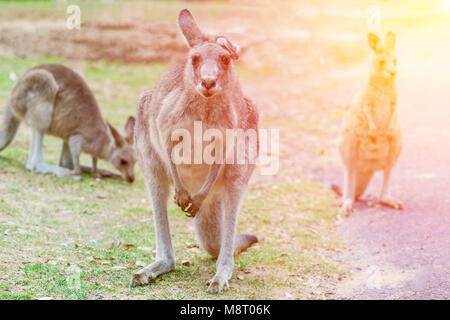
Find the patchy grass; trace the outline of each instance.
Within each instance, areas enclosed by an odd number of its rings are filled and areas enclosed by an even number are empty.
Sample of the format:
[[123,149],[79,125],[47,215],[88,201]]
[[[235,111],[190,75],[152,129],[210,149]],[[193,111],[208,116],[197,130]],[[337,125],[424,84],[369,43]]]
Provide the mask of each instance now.
[[[206,292],[205,282],[214,275],[215,261],[195,245],[193,223],[177,208],[171,205],[169,212],[177,263],[176,271],[156,279],[150,286],[128,289],[132,273],[141,268],[140,264],[153,262],[155,244],[152,216],[141,173],[137,169],[137,179],[133,185],[114,180],[96,180],[87,175],[82,182],[27,172],[24,167],[27,158],[30,133],[28,126],[22,126],[14,142],[0,154],[0,299],[31,299],[49,297],[60,299],[178,299],[193,298],[200,299],[221,298],[225,299],[318,298],[325,298],[327,289],[344,270],[333,260],[333,252],[340,246],[332,231],[338,211],[331,193],[317,184],[302,182],[272,185],[266,188],[249,190],[241,212],[239,231],[256,233],[263,240],[236,259],[235,275],[231,281],[231,290],[216,297]],[[0,103],[4,104],[13,83],[9,78],[11,71],[18,75],[33,65],[45,62],[63,62],[83,72],[94,91],[104,117],[116,125],[123,125],[127,116],[135,113],[137,95],[144,89],[153,86],[167,65],[126,65],[101,61],[71,63],[58,58],[27,59],[0,58]],[[59,155],[60,140],[46,136],[44,153],[47,161],[56,164]],[[182,260],[190,260],[189,267],[182,264]],[[82,161],[89,162],[89,157],[83,156]],[[101,166],[111,168],[107,163],[102,162]]]

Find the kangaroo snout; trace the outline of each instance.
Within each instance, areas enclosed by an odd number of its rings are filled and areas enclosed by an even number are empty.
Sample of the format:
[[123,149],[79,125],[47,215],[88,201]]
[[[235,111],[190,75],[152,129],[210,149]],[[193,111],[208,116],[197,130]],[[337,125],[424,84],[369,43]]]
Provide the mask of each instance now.
[[212,79],[208,78],[209,79],[202,79],[201,83],[202,87],[206,88],[208,90],[214,88],[216,85],[216,79]]
[[217,78],[213,77],[201,77],[200,82],[197,87],[198,92],[205,98],[209,98],[216,94],[220,89],[220,86],[218,85]]

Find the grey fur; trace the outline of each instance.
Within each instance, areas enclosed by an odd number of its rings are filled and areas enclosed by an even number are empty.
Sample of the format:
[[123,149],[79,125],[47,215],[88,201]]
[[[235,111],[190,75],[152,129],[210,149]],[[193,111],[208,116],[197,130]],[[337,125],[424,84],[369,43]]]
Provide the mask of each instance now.
[[[170,185],[175,184],[175,201],[182,209],[194,217],[197,237],[201,246],[213,256],[218,258],[216,275],[209,282],[209,291],[214,293],[228,288],[234,264],[234,255],[257,241],[256,236],[246,235],[235,236],[240,204],[255,166],[248,161],[242,165],[235,164],[191,165],[175,165],[170,156],[174,143],[171,139],[171,133],[178,128],[191,130],[195,121],[202,121],[203,125],[223,131],[227,129],[258,129],[258,113],[252,102],[244,97],[232,64],[220,65],[227,62],[223,57],[228,56],[232,58],[230,52],[217,43],[202,34],[189,11],[185,9],[180,12],[178,21],[181,32],[191,50],[187,61],[169,68],[161,77],[155,89],[142,93],[139,99],[138,112],[135,129],[135,141],[138,158],[144,177],[153,208],[153,214],[156,233],[156,261],[133,275],[131,286],[147,284],[152,279],[175,268],[175,258],[172,246],[167,213],[167,203]],[[195,178],[187,178],[195,172],[202,172]],[[250,152],[247,144],[246,155],[247,160]],[[209,82],[204,87],[205,75]]]
[[[101,114],[94,96],[83,78],[76,72],[64,66],[55,64],[44,64],[32,68],[25,72],[14,85],[8,100],[0,132],[0,152],[12,141],[21,121],[24,120],[32,128],[32,139],[26,169],[46,174],[51,173],[61,176],[71,176],[79,178],[82,172],[91,172],[97,176],[117,176],[104,170],[96,170],[96,165],[91,169],[80,165],[79,158],[81,152],[86,152],[96,159],[100,158],[111,162],[121,173],[123,178],[131,183],[134,179],[134,165],[136,160],[132,143],[132,133],[134,129],[134,118],[130,117],[126,126],[127,137],[121,137],[113,127],[106,123]],[[63,142],[59,166],[50,166],[45,163],[42,151],[43,136],[48,134],[61,138]]]

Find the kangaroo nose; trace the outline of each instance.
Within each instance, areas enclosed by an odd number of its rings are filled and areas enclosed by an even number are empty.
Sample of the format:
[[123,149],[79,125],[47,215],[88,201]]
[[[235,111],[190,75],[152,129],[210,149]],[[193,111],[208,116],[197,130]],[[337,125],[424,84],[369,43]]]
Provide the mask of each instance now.
[[209,90],[210,89],[216,86],[216,80],[214,79],[203,79],[201,83],[203,87]]

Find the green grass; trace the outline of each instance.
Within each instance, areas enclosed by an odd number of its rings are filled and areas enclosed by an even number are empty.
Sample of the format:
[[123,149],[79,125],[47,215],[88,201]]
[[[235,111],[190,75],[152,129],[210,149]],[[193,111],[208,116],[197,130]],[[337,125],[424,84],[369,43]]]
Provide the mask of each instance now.
[[[29,127],[23,125],[12,145],[0,153],[0,299],[34,299],[48,297],[59,299],[90,299],[97,297],[108,299],[177,299],[194,298],[203,299],[218,298],[225,299],[286,298],[286,292],[297,298],[325,298],[326,284],[319,289],[308,284],[311,279],[328,283],[338,274],[346,272],[331,256],[340,244],[332,232],[338,212],[333,195],[318,184],[304,182],[276,184],[263,189],[249,190],[241,211],[239,231],[254,233],[263,240],[236,259],[235,275],[231,281],[231,290],[217,296],[206,293],[205,282],[215,274],[215,261],[199,248],[188,245],[195,243],[192,221],[173,205],[168,210],[177,262],[176,270],[157,279],[150,286],[128,289],[131,274],[141,268],[139,262],[149,263],[154,260],[155,238],[151,211],[141,173],[137,168],[137,179],[132,186],[117,180],[96,180],[85,174],[82,182],[27,172],[24,167],[27,158],[30,135]],[[13,83],[8,77],[12,71],[18,76],[28,68],[39,63],[60,62],[81,70],[95,93],[104,117],[115,125],[122,126],[129,115],[135,114],[137,96],[144,89],[153,87],[167,65],[136,65],[104,62],[78,62],[75,66],[61,58],[38,58],[32,59],[0,58],[0,102],[3,106]],[[60,147],[60,140],[46,136],[44,153],[47,162],[57,164]],[[108,163],[101,162],[100,166],[112,169]],[[192,264],[185,266],[180,262],[187,259]],[[83,155],[82,162],[89,162],[89,157]]]

